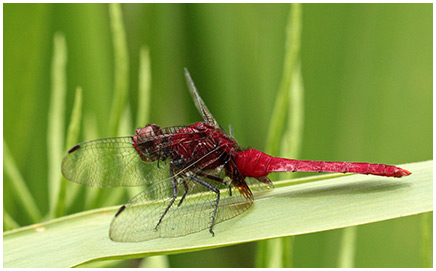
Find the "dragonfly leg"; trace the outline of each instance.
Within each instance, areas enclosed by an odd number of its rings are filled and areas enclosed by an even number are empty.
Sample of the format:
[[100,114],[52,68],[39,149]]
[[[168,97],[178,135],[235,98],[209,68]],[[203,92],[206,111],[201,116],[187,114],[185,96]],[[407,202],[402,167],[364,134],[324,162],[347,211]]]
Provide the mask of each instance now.
[[159,150],[159,155],[157,161],[158,159],[157,164],[157,168],[160,168],[159,163],[161,161],[165,161],[166,157],[167,158],[162,149]]
[[171,181],[173,192],[172,198],[170,202],[163,213],[155,227],[155,230],[157,230],[157,228],[162,221],[162,220],[167,213],[169,209],[170,209],[174,202],[177,197],[177,182],[174,176],[173,172],[174,171],[170,169],[171,179]]
[[211,226],[210,224],[209,232],[214,236],[213,228],[215,221],[217,211],[219,203],[220,197],[220,193],[219,189],[206,181],[200,178],[193,175],[189,176],[192,180],[208,188],[212,191],[216,193],[217,195],[216,201],[215,208],[213,212]]
[[188,186],[187,182],[184,180],[183,183],[185,192],[184,190],[184,194],[183,194],[181,199],[177,206],[179,207],[182,203],[185,198],[186,194],[187,195],[189,187]]
[[199,171],[201,172],[197,172],[197,175],[199,175],[210,179],[221,183],[227,185],[229,189],[229,195],[232,196],[232,192],[230,183],[226,181],[222,178],[212,175],[206,173]]

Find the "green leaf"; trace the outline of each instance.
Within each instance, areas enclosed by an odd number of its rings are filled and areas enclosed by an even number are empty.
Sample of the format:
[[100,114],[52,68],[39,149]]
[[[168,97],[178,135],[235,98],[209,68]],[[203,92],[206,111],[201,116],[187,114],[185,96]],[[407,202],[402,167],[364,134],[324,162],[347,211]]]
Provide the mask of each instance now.
[[3,211],[3,226],[4,230],[8,230],[18,228],[19,226],[19,225],[10,215],[4,208]]
[[138,258],[156,255],[171,254],[201,250],[272,238],[310,233],[369,223],[432,211],[433,207],[433,161],[427,161],[403,165],[403,167],[411,171],[413,175],[400,179],[361,175],[327,175],[277,182],[276,188],[268,192],[256,193],[254,206],[248,211],[237,217],[214,226],[215,238],[207,230],[178,238],[163,238],[137,243],[113,243],[108,236],[110,222],[118,207],[98,209],[69,216],[11,231],[4,233],[4,267],[69,267],[96,260],[130,258]]
[[[142,46],[140,51],[139,70],[138,95],[138,105],[136,123],[136,127],[142,127],[149,123],[150,115],[150,108],[151,102],[150,98],[151,94],[151,80],[152,82],[151,67],[150,52],[148,46]],[[140,187],[128,187],[127,190],[129,196],[132,197],[140,192],[143,189]]]
[[[68,127],[66,140],[65,151],[67,153],[68,149],[77,144],[79,136],[82,117],[82,88],[77,86],[75,94],[75,99],[71,116],[70,122]],[[62,175],[60,182],[60,192],[57,205],[56,211],[57,217],[62,215],[65,207],[70,207],[74,201],[81,187],[69,183]],[[68,195],[66,195],[66,191],[68,188]]]
[[347,227],[342,230],[342,236],[338,260],[338,267],[341,268],[353,268],[354,266],[354,257],[356,248],[357,228],[358,227]]
[[431,213],[427,213],[422,216],[421,221],[421,230],[422,234],[421,241],[422,265],[422,267],[427,268],[432,268],[433,266],[433,261],[432,263],[433,257],[433,240],[432,235],[433,231],[432,230],[433,214]]
[[138,96],[138,101],[137,122],[137,126],[143,126],[148,123],[150,111],[150,102],[151,80],[151,72],[150,55],[148,47],[142,46],[140,52],[140,64],[139,73]]
[[61,186],[60,182],[61,174],[59,170],[61,166],[62,157],[64,149],[64,124],[66,85],[67,87],[66,78],[67,48],[66,45],[65,36],[61,33],[56,33],[54,36],[54,49],[51,70],[51,77],[52,83],[48,119],[47,143],[48,153],[48,171],[50,210],[50,217],[56,217],[56,209],[59,198]]
[[111,27],[114,50],[114,93],[109,120],[109,136],[116,136],[118,133],[120,119],[127,105],[127,101],[129,82],[129,65],[127,45],[122,16],[121,4],[117,3],[111,3],[109,6],[109,13],[111,21]]
[[14,196],[17,201],[23,208],[22,210],[31,218],[33,222],[38,222],[41,218],[41,213],[37,206],[36,202],[34,198],[22,176],[5,140],[3,140],[3,149],[4,161],[3,159],[4,167],[4,174],[8,174],[10,182],[5,184],[12,188]]
[[[304,113],[304,93],[302,76],[299,61],[300,44],[302,28],[302,5],[297,3],[292,3],[286,33],[287,37],[286,40],[283,73],[272,116],[267,141],[266,151],[272,155],[286,157],[291,157],[295,159],[298,157],[302,144]],[[292,267],[292,246],[293,242],[292,238],[287,238],[282,240],[269,240],[258,244],[256,267]],[[284,126],[286,114],[288,112],[288,121]]]
[[[288,105],[288,122],[286,126],[286,129],[282,138],[281,149],[281,157],[291,157],[294,159],[298,159],[302,146],[303,135],[304,125],[304,93],[303,81],[301,69],[301,63],[296,68],[296,69],[293,73],[292,85],[290,89]],[[293,174],[289,173],[286,177],[289,177]]]
[[158,256],[149,257],[142,260],[141,263],[140,267],[143,268],[169,268],[170,266],[168,261],[168,257],[163,255],[156,255]]
[[[286,114],[288,110],[288,103],[289,97],[293,84],[294,74],[297,70],[297,66],[300,48],[300,42],[302,23],[302,11],[301,4],[292,4],[291,11],[287,27],[287,36],[285,48],[285,52],[283,72],[278,93],[276,99],[270,125],[267,141],[266,152],[272,155],[278,155],[283,134]],[[303,117],[299,113],[296,118]],[[298,99],[297,103],[303,101]],[[293,94],[297,94],[295,91]]]
[[[109,118],[108,132],[106,130],[106,135],[111,137],[120,135],[120,121],[123,115],[129,107],[128,106],[129,70],[129,62],[127,45],[126,34],[124,28],[121,4],[117,3],[109,3],[109,15],[111,26],[111,30],[113,46],[114,60],[114,91]],[[103,197],[116,199],[122,196],[123,192],[118,191],[114,192],[110,192],[101,190],[95,190],[89,193],[87,204],[93,206],[101,205],[101,200]],[[108,195],[114,193],[112,197]]]

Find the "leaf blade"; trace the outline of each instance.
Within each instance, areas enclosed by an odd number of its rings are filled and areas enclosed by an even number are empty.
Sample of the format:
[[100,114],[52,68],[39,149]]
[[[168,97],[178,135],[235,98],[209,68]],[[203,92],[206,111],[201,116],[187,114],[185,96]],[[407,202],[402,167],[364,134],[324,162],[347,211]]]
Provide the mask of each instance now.
[[[79,135],[80,131],[80,127],[82,116],[82,91],[81,87],[77,87],[75,93],[75,99],[72,112],[70,122],[67,131],[66,139],[65,152],[75,144],[78,140]],[[71,199],[75,198],[79,189],[76,187],[72,187],[63,176],[60,176],[59,185],[60,186],[55,209],[55,216],[58,217],[62,216],[64,214],[65,208],[70,207],[72,203]],[[66,193],[67,187],[72,189],[68,189],[69,193],[68,193],[70,201],[68,201]]]
[[67,89],[66,76],[67,54],[67,46],[65,36],[59,32],[54,35],[54,48],[51,71],[52,87],[50,101],[48,118],[47,139],[48,161],[49,200],[50,206],[50,217],[56,217],[56,210],[59,194],[60,196],[61,185],[59,181],[61,175],[59,170],[61,163],[64,147],[64,128],[65,98]]
[[4,158],[3,162],[4,174],[7,174],[10,178],[11,182],[7,184],[13,189],[14,195],[23,208],[22,210],[27,213],[34,223],[40,221],[42,215],[40,211],[37,206],[38,206],[23,177],[22,176],[5,140],[3,138],[3,154]]
[[109,119],[109,135],[112,136],[118,135],[120,119],[127,105],[129,82],[129,63],[127,46],[126,35],[124,28],[121,4],[117,3],[111,3],[109,6],[109,13],[111,21],[111,28],[113,40],[114,52],[114,65],[115,69],[114,74],[114,92]]
[[[389,179],[380,177],[361,175],[347,175],[337,178],[327,179],[322,182],[314,182],[282,186],[267,193],[255,195],[255,203],[252,209],[236,218],[218,224],[214,228],[216,235],[212,238],[207,230],[178,238],[163,238],[137,243],[117,243],[110,241],[108,235],[109,225],[117,207],[94,210],[19,229],[4,233],[4,267],[61,267],[74,266],[94,260],[132,258],[194,251],[272,238],[323,231],[374,222],[431,211],[433,210],[432,177],[433,173],[432,160],[404,165],[414,174],[402,179]],[[325,175],[313,180],[323,180],[330,175]]]

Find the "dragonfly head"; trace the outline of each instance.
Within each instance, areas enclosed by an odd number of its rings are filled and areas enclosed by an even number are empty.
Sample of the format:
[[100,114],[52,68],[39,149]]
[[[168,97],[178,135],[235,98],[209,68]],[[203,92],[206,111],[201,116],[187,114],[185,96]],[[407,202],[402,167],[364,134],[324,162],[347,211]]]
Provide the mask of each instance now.
[[158,125],[150,124],[140,129],[136,129],[136,135],[132,136],[132,143],[135,149],[138,153],[143,161],[148,162],[153,162],[157,160],[165,160],[167,153],[166,155],[165,149],[160,149],[162,148],[162,144],[165,140],[163,131]]
[[163,133],[162,130],[158,125],[152,124],[150,124],[140,129],[136,129],[136,135],[142,138],[151,137],[164,134]]

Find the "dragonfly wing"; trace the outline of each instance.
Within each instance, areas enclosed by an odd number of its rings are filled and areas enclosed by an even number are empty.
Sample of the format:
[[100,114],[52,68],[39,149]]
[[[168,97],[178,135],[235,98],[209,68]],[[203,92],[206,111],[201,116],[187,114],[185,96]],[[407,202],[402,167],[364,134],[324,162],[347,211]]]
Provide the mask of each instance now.
[[185,73],[185,77],[187,82],[188,88],[196,106],[200,113],[202,115],[205,122],[210,124],[214,126],[215,128],[219,128],[224,131],[216,120],[208,109],[204,102],[200,96],[189,73],[189,72],[186,68],[184,69]]
[[96,186],[106,188],[122,186],[141,186],[156,180],[169,178],[169,161],[159,161],[159,166],[157,161],[153,162],[143,162],[133,146],[131,137],[119,137],[94,140],[81,143],[73,147],[65,156],[62,163],[62,172],[66,179],[88,186]]
[[[188,192],[181,205],[179,205],[185,191],[185,187],[181,181],[177,186],[177,197],[163,218],[159,225],[157,225],[160,219],[169,205],[173,197],[173,187],[170,180],[162,181],[154,184],[137,195],[124,205],[112,221],[110,231],[110,238],[115,241],[122,242],[138,242],[163,237],[178,237],[201,231],[207,229],[211,226],[213,213],[215,208],[217,194],[204,186],[186,177],[183,180],[188,188]],[[220,189],[220,199],[217,214],[215,220],[216,224],[236,216],[248,209],[252,203],[252,199],[247,199],[236,189],[231,190],[232,196],[229,195],[229,187],[225,184],[199,176],[201,178],[216,187]]]
[[270,191],[270,190],[274,188],[274,185],[271,181],[271,183],[267,183],[261,182],[257,179],[256,178],[246,177],[245,180],[251,191],[255,193],[256,192]]

